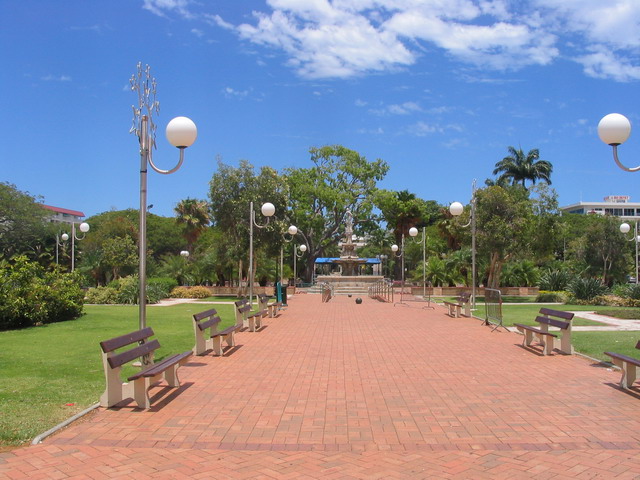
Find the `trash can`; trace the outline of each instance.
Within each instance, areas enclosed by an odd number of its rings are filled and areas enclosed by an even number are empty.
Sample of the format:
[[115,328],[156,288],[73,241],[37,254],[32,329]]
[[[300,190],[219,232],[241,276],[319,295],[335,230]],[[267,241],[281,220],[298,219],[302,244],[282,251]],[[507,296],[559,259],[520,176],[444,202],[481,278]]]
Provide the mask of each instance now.
[[287,287],[281,284],[281,282],[277,282],[276,285],[276,295],[277,301],[282,303],[283,306],[288,304],[287,303]]

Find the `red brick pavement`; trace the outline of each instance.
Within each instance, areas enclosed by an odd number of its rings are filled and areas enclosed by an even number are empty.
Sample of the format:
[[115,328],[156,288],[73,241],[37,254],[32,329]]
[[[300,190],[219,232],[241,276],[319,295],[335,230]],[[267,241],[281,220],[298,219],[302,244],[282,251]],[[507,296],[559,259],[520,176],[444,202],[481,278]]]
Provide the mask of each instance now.
[[323,305],[317,295],[296,295],[288,309],[257,333],[245,332],[238,336],[239,348],[226,357],[196,357],[180,371],[183,387],[176,392],[159,387],[151,391],[158,397],[149,412],[128,405],[118,409],[102,410],[35,446],[0,454],[0,477],[12,479],[191,478],[366,478],[512,479],[608,478],[640,479],[640,389],[625,393],[615,387],[620,374],[577,356],[539,356],[520,347],[521,336],[506,332],[493,332],[476,319],[451,319],[440,306],[432,310],[379,303],[365,298],[360,306],[349,297],[338,297]]

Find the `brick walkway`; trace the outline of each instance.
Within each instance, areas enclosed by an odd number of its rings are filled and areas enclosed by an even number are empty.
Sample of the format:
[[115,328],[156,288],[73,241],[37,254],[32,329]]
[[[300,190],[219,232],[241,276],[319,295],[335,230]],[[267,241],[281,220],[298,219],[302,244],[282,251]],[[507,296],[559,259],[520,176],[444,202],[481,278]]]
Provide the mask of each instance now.
[[613,478],[640,479],[640,388],[626,394],[615,387],[620,374],[576,356],[542,357],[520,347],[521,337],[511,332],[493,332],[475,319],[450,319],[439,306],[432,310],[384,304],[365,298],[363,304],[356,305],[353,298],[338,297],[323,305],[317,295],[297,295],[287,310],[258,333],[244,332],[237,337],[241,347],[225,358],[197,357],[180,371],[183,386],[178,392],[156,387],[152,392],[158,397],[152,410],[144,412],[129,406],[111,410],[99,409],[95,414],[35,446],[0,454],[0,478],[58,479],[173,478],[271,478],[384,479],[407,478],[508,479]]

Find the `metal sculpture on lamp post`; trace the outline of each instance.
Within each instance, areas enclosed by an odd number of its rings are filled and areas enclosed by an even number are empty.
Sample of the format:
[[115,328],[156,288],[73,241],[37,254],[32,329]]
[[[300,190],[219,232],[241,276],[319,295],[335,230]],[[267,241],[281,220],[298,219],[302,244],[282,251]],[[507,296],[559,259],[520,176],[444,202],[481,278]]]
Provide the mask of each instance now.
[[[634,237],[627,241],[635,241],[635,283],[638,284],[639,282],[638,277],[640,272],[638,259],[639,249],[640,236],[638,234],[638,222],[636,219],[635,224],[634,233]],[[621,233],[626,234],[632,229],[629,224],[625,222],[620,225],[620,229]]]
[[[130,132],[136,135],[139,141],[140,161],[140,192],[139,217],[139,328],[143,329],[146,325],[146,258],[147,250],[146,227],[147,203],[147,169],[149,164],[155,172],[162,174],[172,174],[180,168],[184,159],[184,150],[195,142],[197,135],[197,129],[193,121],[186,117],[176,117],[169,122],[166,128],[166,136],[169,142],[179,149],[179,161],[172,169],[164,170],[157,167],[153,161],[153,150],[156,146],[156,126],[153,120],[153,115],[159,113],[159,103],[156,99],[156,80],[150,75],[150,65],[142,69],[142,64],[138,62],[137,71],[130,79],[131,90],[136,92],[138,97],[138,104],[133,106],[133,122]],[[146,357],[143,363],[149,363]]]
[[275,213],[275,206],[271,203],[267,202],[262,205],[261,210],[262,215],[267,218],[266,223],[263,225],[258,224],[255,219],[255,213],[252,200],[250,203],[250,216],[249,220],[250,228],[249,262],[249,304],[253,306],[253,288],[254,280],[253,257],[253,230],[254,226],[261,229],[267,226],[271,218]]
[[[472,239],[472,285],[471,304],[471,308],[475,310],[476,304],[476,181],[474,178],[472,185],[472,193],[471,206],[470,221],[462,228],[471,227]],[[463,213],[464,209],[463,205],[459,202],[453,202],[450,206],[450,212],[452,215],[457,217]]]

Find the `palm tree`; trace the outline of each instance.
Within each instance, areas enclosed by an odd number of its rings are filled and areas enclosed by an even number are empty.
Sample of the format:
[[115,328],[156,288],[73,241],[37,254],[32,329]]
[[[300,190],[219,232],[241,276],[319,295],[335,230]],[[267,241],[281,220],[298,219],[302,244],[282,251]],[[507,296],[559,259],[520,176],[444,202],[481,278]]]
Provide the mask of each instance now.
[[520,183],[524,186],[526,181],[529,180],[534,184],[539,180],[545,181],[546,183],[551,184],[550,176],[553,169],[552,163],[539,159],[539,149],[532,149],[525,155],[522,148],[516,149],[512,146],[508,146],[508,150],[510,155],[505,157],[500,161],[496,163],[493,173],[495,175],[501,173],[500,177],[496,180],[497,184],[510,180],[513,186]]
[[188,250],[192,251],[193,246],[200,235],[209,224],[210,220],[208,205],[206,201],[194,199],[188,198],[180,201],[174,209],[177,215],[177,223],[184,225],[184,235],[188,245]]

